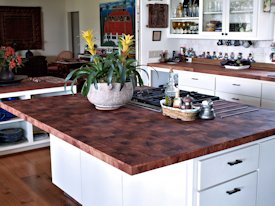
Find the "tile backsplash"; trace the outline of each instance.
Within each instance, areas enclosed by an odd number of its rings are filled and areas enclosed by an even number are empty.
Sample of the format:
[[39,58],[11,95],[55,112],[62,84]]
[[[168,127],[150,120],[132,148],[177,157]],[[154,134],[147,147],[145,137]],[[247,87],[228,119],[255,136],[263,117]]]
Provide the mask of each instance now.
[[180,47],[193,48],[195,51],[197,55],[199,55],[203,53],[209,51],[211,55],[215,50],[218,55],[219,52],[226,53],[231,54],[229,53],[234,52],[235,56],[240,52],[243,54],[243,58],[247,58],[250,52],[253,56],[256,62],[260,62],[271,63],[270,57],[271,49],[271,45],[272,41],[252,41],[253,45],[248,48],[246,48],[242,46],[228,46],[224,45],[218,46],[217,44],[218,40],[208,40],[186,39],[174,39],[172,40],[171,41],[171,47],[169,48],[169,52],[172,52],[174,50],[179,52]]

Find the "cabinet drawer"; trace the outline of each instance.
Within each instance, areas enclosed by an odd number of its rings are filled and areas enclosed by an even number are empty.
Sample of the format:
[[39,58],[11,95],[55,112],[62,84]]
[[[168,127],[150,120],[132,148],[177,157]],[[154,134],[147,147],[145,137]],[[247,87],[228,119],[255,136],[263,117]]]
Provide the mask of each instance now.
[[234,94],[245,95],[253,97],[261,97],[261,83],[254,80],[250,80],[241,78],[235,78],[221,77],[217,77],[216,80],[216,91],[230,93]]
[[275,100],[263,99],[262,98],[261,105],[262,108],[275,109]]
[[259,145],[253,145],[248,147],[230,152],[212,157],[207,159],[199,160],[198,165],[198,190],[202,190],[221,183],[240,176],[254,171],[258,169]]
[[273,84],[269,84],[263,83],[262,86],[262,98],[265,99],[274,100],[275,102],[275,83]]
[[180,85],[177,87],[181,90],[196,92],[207,95],[214,95],[215,93],[216,92],[212,90],[208,90],[200,88],[186,86],[182,86]]
[[219,92],[216,92],[216,96],[220,97],[220,99],[222,99],[233,102],[237,102],[239,103],[251,105],[255,106],[260,107],[261,99],[256,97],[247,96],[235,94]]
[[186,86],[200,88],[208,90],[215,90],[215,77],[210,75],[198,73],[192,72],[179,72],[179,80],[179,86]]
[[255,206],[256,204],[256,196],[257,176],[257,172],[253,172],[253,173],[246,175],[228,182],[220,185],[198,193],[198,206],[245,206],[243,205],[251,206]]

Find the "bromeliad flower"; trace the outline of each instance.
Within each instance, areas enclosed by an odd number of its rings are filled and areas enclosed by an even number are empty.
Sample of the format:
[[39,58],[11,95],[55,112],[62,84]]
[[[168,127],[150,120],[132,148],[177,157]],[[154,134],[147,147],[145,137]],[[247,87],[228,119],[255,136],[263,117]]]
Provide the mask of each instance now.
[[85,40],[88,45],[88,50],[91,54],[92,55],[94,56],[96,53],[95,44],[94,35],[92,30],[86,30],[88,31],[83,31],[82,34],[82,36]]
[[133,37],[134,39],[134,36],[132,35],[123,35],[125,36],[120,38],[121,45],[122,49],[121,47],[121,52],[126,55],[126,57],[128,56],[129,52],[129,48],[133,45],[134,41]]

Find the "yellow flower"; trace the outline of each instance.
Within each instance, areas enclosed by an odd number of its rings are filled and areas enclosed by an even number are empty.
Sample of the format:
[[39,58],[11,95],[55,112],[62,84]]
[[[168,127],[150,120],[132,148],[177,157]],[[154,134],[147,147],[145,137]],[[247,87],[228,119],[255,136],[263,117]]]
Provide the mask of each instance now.
[[134,36],[132,35],[125,35],[124,38],[122,36],[120,40],[122,45],[122,53],[127,53],[129,49],[129,48],[133,43],[134,40],[133,39]]
[[92,54],[90,55],[94,55],[96,54],[96,50],[94,46],[95,46],[94,35],[92,30],[88,30],[86,31],[82,31],[82,36],[85,40],[88,45],[88,51]]

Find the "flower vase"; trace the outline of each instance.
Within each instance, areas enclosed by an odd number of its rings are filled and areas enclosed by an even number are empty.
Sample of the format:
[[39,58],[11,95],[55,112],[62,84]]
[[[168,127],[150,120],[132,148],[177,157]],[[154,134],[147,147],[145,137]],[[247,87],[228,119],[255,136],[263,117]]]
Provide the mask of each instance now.
[[10,70],[8,66],[4,65],[5,66],[2,66],[0,73],[0,80],[3,81],[9,81],[14,80],[14,73]]

